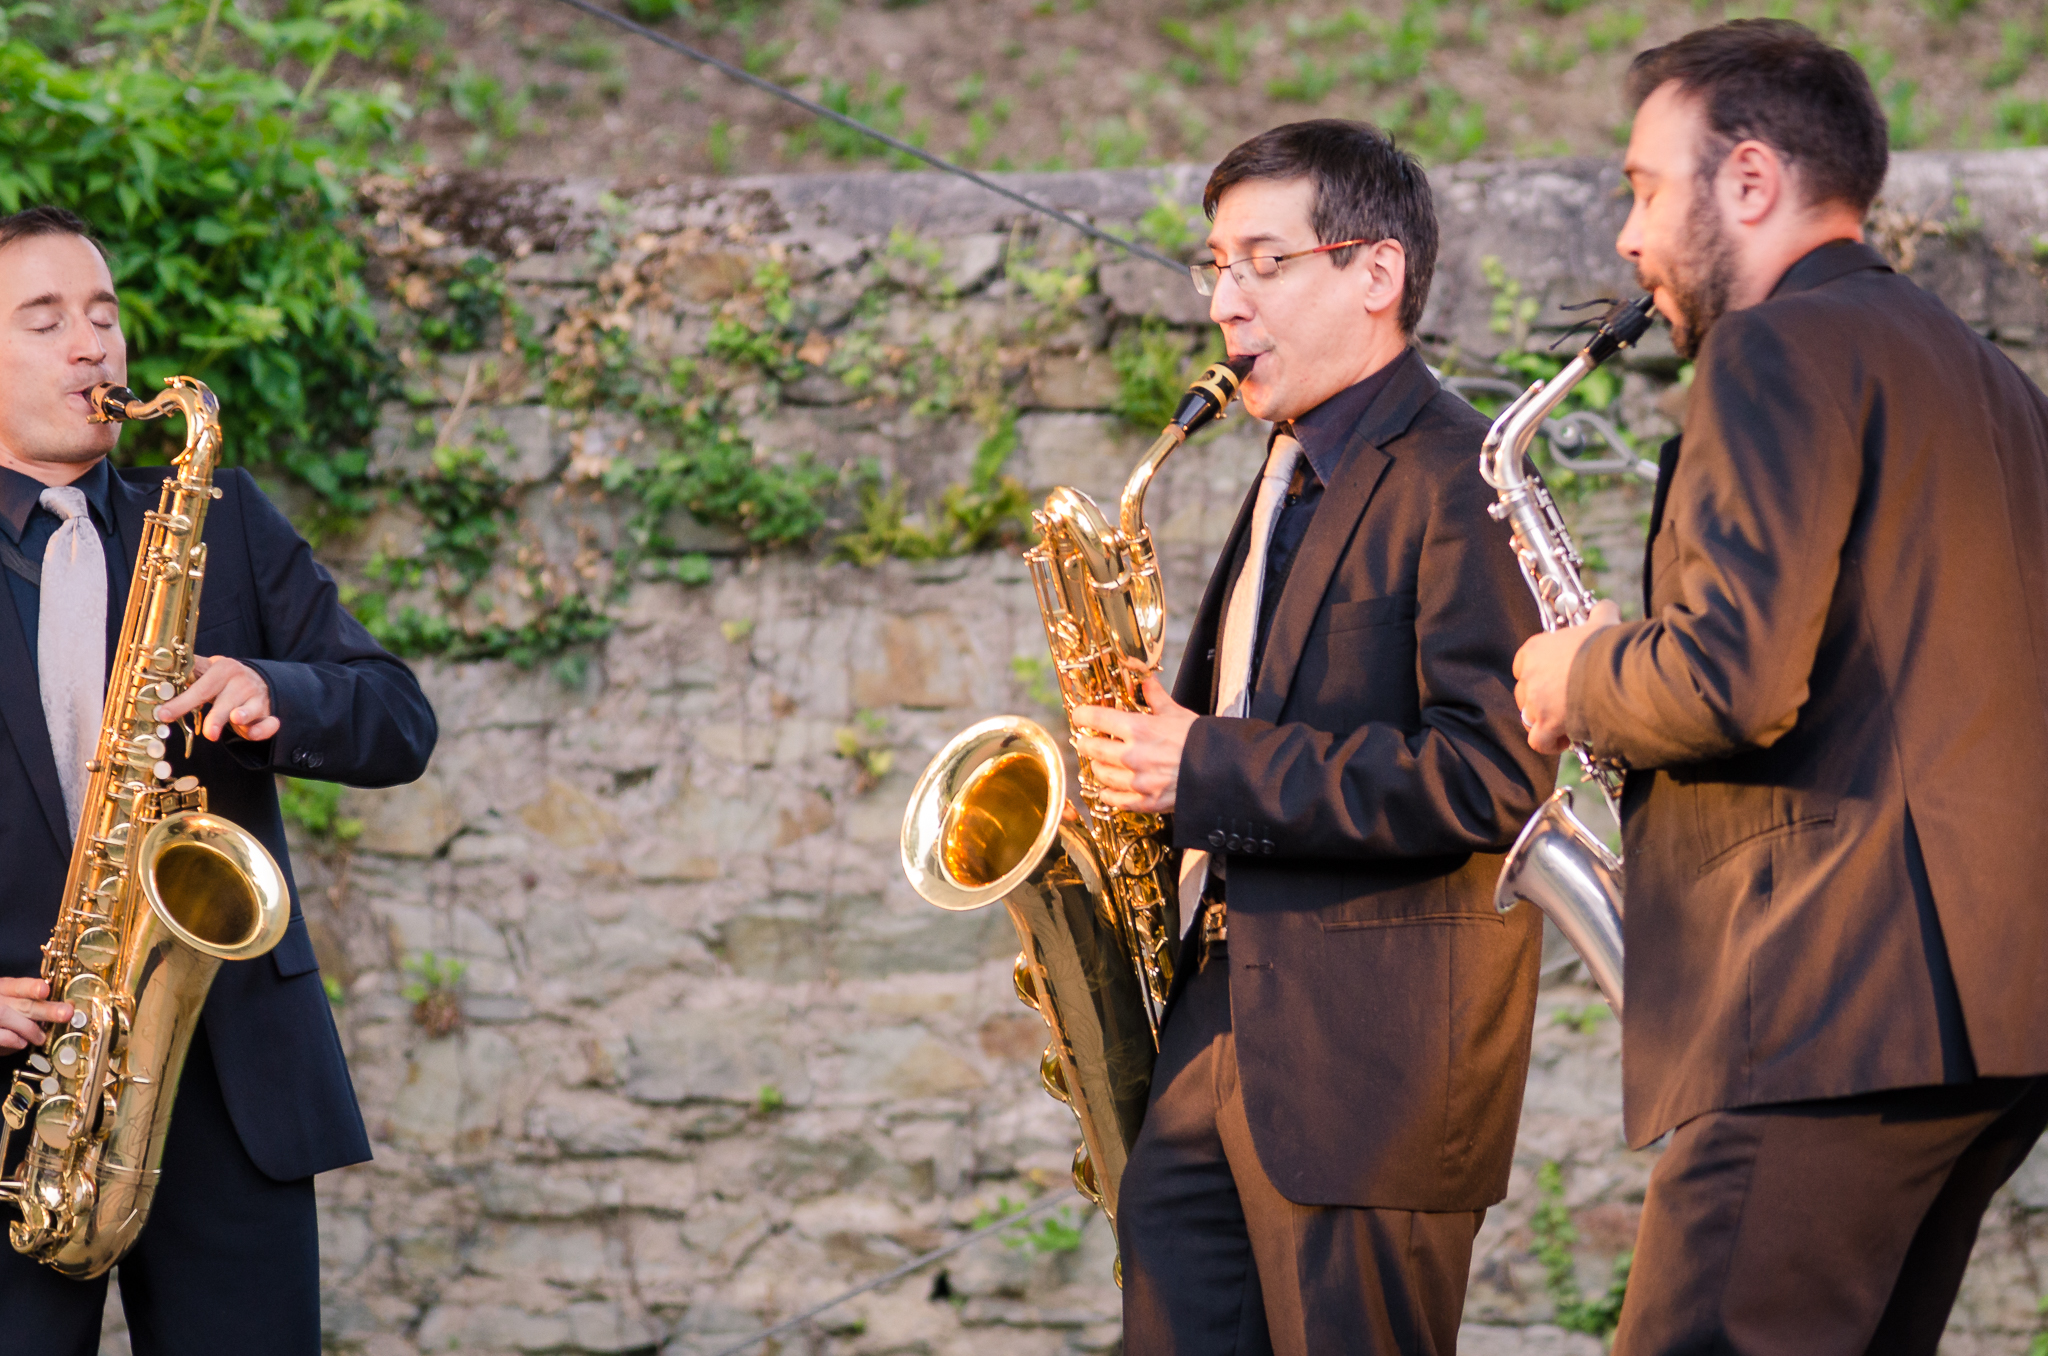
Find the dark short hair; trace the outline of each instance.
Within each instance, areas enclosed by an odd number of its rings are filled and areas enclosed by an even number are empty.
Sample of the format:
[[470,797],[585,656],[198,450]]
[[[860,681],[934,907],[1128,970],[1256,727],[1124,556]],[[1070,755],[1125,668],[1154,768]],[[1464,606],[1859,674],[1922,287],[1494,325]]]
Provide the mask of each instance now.
[[[1438,226],[1428,179],[1417,159],[1397,147],[1390,135],[1369,123],[1334,119],[1317,119],[1280,126],[1249,139],[1229,152],[1212,172],[1204,192],[1203,209],[1212,220],[1223,193],[1242,181],[1310,179],[1316,191],[1310,221],[1319,244],[1355,238],[1398,241],[1404,247],[1406,262],[1403,297],[1398,318],[1403,333],[1412,335],[1423,312],[1438,253]],[[1346,267],[1356,251],[1355,247],[1330,252],[1336,268]]]
[[1888,123],[1861,65],[1848,53],[1830,45],[1799,23],[1775,19],[1744,19],[1701,30],[1637,55],[1628,71],[1625,90],[1631,109],[1638,108],[1655,90],[1670,82],[1701,100],[1709,133],[1701,173],[1711,175],[1735,143],[1752,138],[1771,147],[1795,167],[1810,203],[1840,202],[1864,213],[1881,190],[1888,164]]
[[75,235],[85,239],[104,255],[105,250],[85,220],[66,209],[38,204],[0,217],[0,249],[26,238],[54,235]]

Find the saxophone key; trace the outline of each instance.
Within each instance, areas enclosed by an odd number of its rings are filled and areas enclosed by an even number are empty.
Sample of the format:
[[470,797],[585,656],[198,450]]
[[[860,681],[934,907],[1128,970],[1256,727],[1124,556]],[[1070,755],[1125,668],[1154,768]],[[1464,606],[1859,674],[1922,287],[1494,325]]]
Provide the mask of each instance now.
[[0,1117],[11,1130],[20,1130],[27,1124],[28,1118],[38,1099],[37,1092],[24,1076],[18,1075],[11,1087],[4,1101],[0,1103]]
[[1071,1095],[1068,1089],[1056,1042],[1047,1046],[1042,1054],[1040,1069],[1042,1085],[1048,1094],[1062,1103],[1071,1104]]
[[36,1113],[34,1134],[46,1147],[59,1150],[66,1148],[75,1140],[79,1127],[77,1123],[78,1102],[70,1096],[59,1095],[44,1099]]
[[82,933],[73,947],[73,955],[86,970],[103,975],[119,956],[119,939],[109,928],[92,926]]

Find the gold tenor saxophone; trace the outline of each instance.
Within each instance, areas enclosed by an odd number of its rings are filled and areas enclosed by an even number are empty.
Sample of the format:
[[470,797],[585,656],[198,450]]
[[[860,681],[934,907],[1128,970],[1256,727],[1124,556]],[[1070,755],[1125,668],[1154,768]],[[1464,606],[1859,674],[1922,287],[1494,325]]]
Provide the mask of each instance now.
[[[1168,817],[1120,810],[1101,802],[1091,768],[1083,761],[1079,781],[1086,818],[1068,801],[1063,757],[1053,736],[1029,718],[1006,716],[983,721],[958,734],[927,766],[911,796],[901,833],[905,873],[923,898],[941,908],[964,912],[1002,899],[1023,942],[1014,973],[1018,996],[1042,1015],[1053,1033],[1040,1065],[1045,1090],[1073,1108],[1083,1135],[1074,1163],[1074,1183],[1115,1222],[1120,1178],[1145,1110],[1180,924]],[[1142,503],[1158,466],[1191,434],[1218,417],[1235,397],[1251,359],[1212,364],[1195,383],[1124,487],[1116,529],[1089,497],[1069,487],[1056,488],[1034,519],[1043,541],[1026,552],[1067,713],[1088,704],[1142,712],[1141,678],[1159,667],[1164,645],[1164,590]]]
[[[1525,471],[1524,458],[1539,426],[1579,383],[1609,357],[1639,340],[1651,324],[1652,298],[1647,295],[1614,307],[1600,322],[1591,340],[1554,379],[1537,381],[1495,419],[1481,450],[1481,474],[1499,495],[1489,514],[1510,524],[1521,569],[1537,601],[1545,632],[1585,622],[1596,601],[1582,578],[1583,564],[1546,488]],[[1623,1014],[1623,866],[1573,812],[1571,788],[1559,788],[1525,825],[1504,863],[1494,900],[1501,913],[1524,901],[1541,909],[1576,950],[1618,1018]],[[1617,820],[1624,769],[1574,744],[1585,778],[1600,788]]]
[[[23,1069],[0,1104],[0,1164],[16,1131],[29,1132],[19,1174],[0,1183],[0,1199],[20,1208],[8,1235],[14,1249],[76,1279],[94,1278],[111,1268],[134,1242],[148,1216],[182,1066],[208,990],[221,962],[261,956],[280,940],[290,918],[286,879],[255,836],[206,810],[206,793],[190,775],[172,779],[158,707],[189,686],[206,551],[201,538],[220,441],[219,405],[207,387],[188,377],[171,377],[166,392],[145,403],[126,389],[102,383],[89,393],[94,423],[184,415],[187,441],[142,537],[57,925],[43,952],[42,974],[52,996],[74,1005],[74,1016]],[[196,721],[189,715],[183,727],[189,757]]]

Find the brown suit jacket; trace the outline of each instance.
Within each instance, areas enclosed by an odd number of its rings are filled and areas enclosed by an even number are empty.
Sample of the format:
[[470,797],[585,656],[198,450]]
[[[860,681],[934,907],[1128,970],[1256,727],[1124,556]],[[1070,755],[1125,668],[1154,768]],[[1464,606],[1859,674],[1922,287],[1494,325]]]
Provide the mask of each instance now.
[[2048,761],[2048,401],[2001,353],[1861,243],[1834,242],[1798,261],[1765,302],[1720,319],[1699,353],[1681,458],[1668,453],[1649,546],[1647,619],[1597,633],[1580,652],[1570,676],[1570,733],[1633,766],[1624,798],[1628,1015],[1624,1027],[1626,1135],[1637,1147],[1706,1110],[2048,1070],[2048,836],[2040,828],[2041,778]]
[[[1177,844],[1227,855],[1232,1015],[1247,1115],[1263,1169],[1294,1202],[1442,1211],[1479,1209],[1504,1198],[1529,1056],[1541,923],[1528,909],[1504,919],[1491,906],[1500,857],[1552,784],[1555,765],[1528,749],[1512,699],[1511,656],[1540,622],[1475,462],[1487,421],[1440,386],[1411,349],[1355,426],[1339,469],[1324,492],[1279,599],[1246,719],[1198,718],[1184,749],[1174,824]],[[1214,653],[1225,596],[1248,547],[1249,495],[1194,622],[1176,699],[1198,711],[1214,710]]]

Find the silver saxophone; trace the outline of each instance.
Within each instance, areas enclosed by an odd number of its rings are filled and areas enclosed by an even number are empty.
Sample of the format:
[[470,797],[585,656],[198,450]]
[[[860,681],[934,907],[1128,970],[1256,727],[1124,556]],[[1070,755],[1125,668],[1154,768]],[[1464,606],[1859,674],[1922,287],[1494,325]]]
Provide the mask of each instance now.
[[[1652,298],[1646,295],[1612,308],[1601,320],[1591,340],[1554,379],[1536,381],[1496,418],[1481,448],[1480,473],[1499,496],[1488,512],[1511,527],[1518,561],[1538,605],[1545,632],[1586,622],[1596,601],[1583,578],[1583,563],[1546,487],[1526,470],[1525,455],[1540,426],[1584,378],[1611,356],[1639,340],[1652,322]],[[1542,910],[1581,957],[1592,979],[1619,1018],[1623,1012],[1623,864],[1572,811],[1572,788],[1559,787],[1525,826],[1504,862],[1494,901],[1502,913],[1525,901]],[[1624,768],[1581,745],[1572,745],[1587,780],[1599,787],[1618,823]]]

